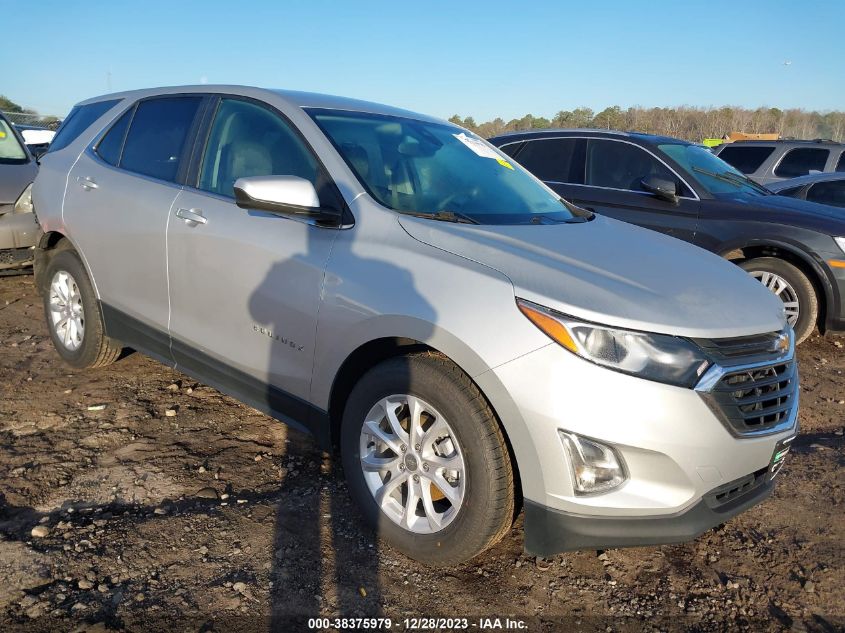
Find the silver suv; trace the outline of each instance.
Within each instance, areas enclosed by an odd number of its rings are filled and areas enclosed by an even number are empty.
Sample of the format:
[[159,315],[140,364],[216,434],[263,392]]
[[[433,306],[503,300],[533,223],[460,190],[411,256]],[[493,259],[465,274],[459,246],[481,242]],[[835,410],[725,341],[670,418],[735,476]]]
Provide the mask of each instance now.
[[736,266],[684,242],[575,208],[478,136],[444,121],[381,105],[321,95],[237,87],[196,86],[123,93],[81,103],[77,115],[100,114],[66,146],[45,155],[32,197],[44,231],[36,253],[36,275],[55,348],[74,367],[101,367],[116,360],[124,346],[138,349],[340,449],[348,487],[368,523],[390,544],[412,557],[436,566],[467,560],[500,540],[524,505],[525,549],[540,555],[569,550],[685,541],[766,498],[797,428],[798,390],[793,338],[780,301]]

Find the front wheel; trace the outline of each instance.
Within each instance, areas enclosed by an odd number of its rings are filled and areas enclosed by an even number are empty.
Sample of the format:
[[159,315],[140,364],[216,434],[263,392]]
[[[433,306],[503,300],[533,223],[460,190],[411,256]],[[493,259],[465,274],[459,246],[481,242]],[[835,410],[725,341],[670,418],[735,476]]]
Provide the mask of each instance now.
[[782,300],[787,320],[795,332],[796,345],[809,337],[815,327],[818,317],[818,299],[813,284],[801,270],[784,260],[772,257],[761,257],[740,262],[740,266]]
[[383,540],[412,558],[434,567],[467,561],[499,541],[510,527],[514,509],[514,477],[507,447],[496,417],[474,383],[458,367],[439,354],[423,353],[389,359],[367,372],[355,386],[347,402],[342,422],[341,445],[343,464],[350,491],[365,518]]

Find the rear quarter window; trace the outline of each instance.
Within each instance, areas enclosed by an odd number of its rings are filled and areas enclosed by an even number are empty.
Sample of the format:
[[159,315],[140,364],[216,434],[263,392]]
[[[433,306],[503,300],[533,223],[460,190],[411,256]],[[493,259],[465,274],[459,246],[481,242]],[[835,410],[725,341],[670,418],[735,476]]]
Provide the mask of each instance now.
[[725,161],[738,170],[746,175],[756,172],[774,151],[774,147],[758,146],[750,146],[728,145],[718,153],[718,157]]
[[75,106],[63,122],[49,146],[48,153],[58,151],[66,147],[75,140],[101,116],[119,102],[119,99],[96,102],[80,106]]
[[806,175],[812,172],[822,172],[826,164],[829,154],[829,150],[820,148],[796,148],[788,151],[778,164],[774,171],[775,176],[783,178],[792,178]]
[[584,184],[584,143],[579,139],[574,138],[534,139],[526,142],[517,156],[517,160],[527,169],[540,179],[545,181],[578,184]]

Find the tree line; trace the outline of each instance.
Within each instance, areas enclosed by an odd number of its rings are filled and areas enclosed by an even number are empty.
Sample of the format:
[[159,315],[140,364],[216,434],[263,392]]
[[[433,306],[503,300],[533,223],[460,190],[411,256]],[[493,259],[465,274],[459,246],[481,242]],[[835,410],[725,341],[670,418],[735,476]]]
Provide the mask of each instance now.
[[777,133],[786,138],[812,139],[823,138],[841,142],[845,136],[845,111],[818,112],[799,109],[758,108],[752,109],[730,106],[704,108],[687,106],[656,108],[631,107],[623,110],[620,106],[611,106],[597,113],[586,107],[560,111],[550,119],[527,114],[521,118],[508,121],[498,118],[479,124],[470,116],[463,118],[456,114],[448,120],[487,138],[506,132],[548,128],[596,128],[660,134],[697,142],[705,138],[720,138],[731,132],[762,133]]

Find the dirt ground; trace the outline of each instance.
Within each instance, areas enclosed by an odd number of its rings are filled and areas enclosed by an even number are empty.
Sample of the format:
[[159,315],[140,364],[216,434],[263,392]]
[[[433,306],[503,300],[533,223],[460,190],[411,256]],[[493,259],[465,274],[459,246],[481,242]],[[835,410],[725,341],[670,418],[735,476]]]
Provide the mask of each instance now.
[[[467,565],[434,571],[391,551],[362,526],[346,494],[342,477],[309,438],[138,353],[104,369],[78,373],[62,363],[52,348],[31,277],[0,278],[0,630],[127,631],[308,631],[310,617],[390,617],[392,630],[480,630],[510,617],[528,630],[753,630],[835,631],[845,628],[845,467],[843,428],[845,424],[845,339],[814,337],[799,349],[802,391],[801,430],[771,499],[687,545],[571,553],[544,560],[523,555],[521,520],[498,546]],[[468,618],[468,622],[435,623],[410,619],[436,617]],[[357,622],[330,623],[354,629]]]

